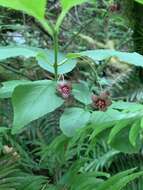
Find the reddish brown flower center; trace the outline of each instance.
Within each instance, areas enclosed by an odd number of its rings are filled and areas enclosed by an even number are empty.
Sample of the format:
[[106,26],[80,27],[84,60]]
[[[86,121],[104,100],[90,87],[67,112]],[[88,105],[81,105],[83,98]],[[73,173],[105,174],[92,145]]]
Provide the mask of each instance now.
[[67,86],[63,86],[62,88],[61,86],[62,93],[67,94],[71,93],[70,92],[70,88]]
[[106,107],[106,101],[102,99],[100,99],[96,101],[95,104],[97,107],[101,109]]
[[103,92],[99,95],[95,95],[95,93],[92,97],[92,102],[93,108],[97,109],[101,111],[106,111],[108,107],[112,104],[112,102],[110,98],[110,93],[108,92]]
[[64,98],[68,98],[71,94],[72,88],[70,83],[68,82],[60,82],[57,87],[58,94]]

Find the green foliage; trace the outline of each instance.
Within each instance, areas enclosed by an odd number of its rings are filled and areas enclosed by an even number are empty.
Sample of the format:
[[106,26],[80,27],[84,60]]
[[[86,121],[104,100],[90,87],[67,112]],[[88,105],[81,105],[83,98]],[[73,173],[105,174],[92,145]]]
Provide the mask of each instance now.
[[[13,57],[22,56],[27,57],[25,58],[34,57],[38,60],[38,64],[43,68],[50,72],[54,73],[53,62],[54,56],[54,52],[49,50],[43,51],[42,49],[38,49],[21,47],[4,47],[6,48],[1,48],[0,52],[1,54],[0,59],[2,60]],[[117,57],[120,61],[125,62],[129,64],[142,67],[142,63],[143,59],[142,55],[135,53],[118,52],[113,50],[90,50],[92,51],[81,52],[83,53],[70,54],[66,57],[70,58],[83,56],[88,57],[94,60],[95,61],[100,61],[111,58],[112,57]],[[59,70],[59,74],[63,74],[69,72],[75,67],[76,63],[74,60],[69,60],[61,53],[59,53],[58,58],[59,56],[58,60],[59,66],[58,64]]]
[[72,93],[75,99],[76,99],[80,102],[86,105],[88,105],[92,103],[91,98],[91,93],[87,84],[83,82],[79,83],[81,84],[75,84],[73,85],[73,89]]
[[130,131],[129,136],[130,143],[134,146],[136,145],[137,139],[139,136],[140,126],[141,128],[140,124],[140,120],[138,120],[134,122],[132,126]]
[[30,122],[43,116],[48,113],[53,111],[57,108],[61,106],[63,104],[63,100],[55,94],[55,82],[49,81],[47,80],[43,81],[32,82],[28,84],[17,86],[13,92],[12,101],[14,109],[14,114],[13,133],[17,133],[19,130]]
[[86,126],[89,121],[90,117],[90,113],[87,111],[83,109],[79,108],[69,108],[68,110],[67,108],[61,117],[60,120],[60,127],[64,134],[68,136],[73,136],[76,132],[79,129]]
[[29,173],[25,173],[27,172],[21,170],[20,166],[15,162],[18,162],[17,158],[12,155],[4,155],[6,156],[1,156],[0,161],[0,189],[3,190],[18,190],[16,189],[22,190],[29,189],[29,190],[33,189],[38,190],[43,187],[46,183],[46,179],[42,176],[39,176],[33,175]]
[[0,5],[6,7],[22,11],[26,12],[26,13],[31,15],[39,19],[44,19],[45,8],[46,4],[46,0],[35,0],[37,1],[36,4],[34,0],[30,1],[26,0],[13,0],[13,3],[11,3],[11,0],[3,1],[5,0],[0,0]]
[[143,4],[143,0],[134,0],[137,2]]
[[3,82],[2,85],[3,85],[0,90],[0,98],[10,98],[11,97],[14,90],[16,86],[20,85],[21,84],[26,84],[31,81],[21,80],[15,80],[11,81]]
[[[54,62],[54,52],[51,50],[46,50],[45,52],[41,52],[41,53],[37,55],[38,64],[39,64],[41,68],[45,69],[45,70],[50,72],[54,74],[54,66],[53,68]],[[58,55],[58,75],[67,73],[71,71],[75,68],[76,64],[76,60],[73,60],[67,59],[64,53],[59,52]]]
[[143,56],[139,54],[134,52],[135,53],[118,52],[120,51],[110,50],[90,50],[88,51],[87,51],[79,53],[69,54],[68,56],[69,58],[82,57],[88,57],[95,61],[96,63],[96,61],[100,61],[111,58],[111,57],[115,57],[119,59],[119,61],[127,63],[135,66],[142,67],[143,67],[143,63],[142,65],[143,60]]
[[[38,64],[41,68],[46,70],[52,73],[54,73],[54,66],[53,68],[54,62],[54,51],[52,50],[44,50],[39,48],[25,47],[13,47],[9,46],[11,47],[1,47],[0,50],[0,60],[4,60],[5,59],[19,57],[30,58],[32,57],[36,59]],[[69,72],[73,70],[73,69],[76,65],[76,60],[71,60],[67,59],[65,55],[63,53],[59,52],[58,57],[58,74],[64,74]]]
[[11,0],[6,1],[2,0],[0,0],[0,5],[5,7],[10,8],[21,11],[23,11],[28,14],[34,17],[43,24],[51,35],[52,35],[52,30],[48,24],[47,25],[45,18],[44,20],[45,12],[46,4],[46,0],[35,0],[37,1],[36,4],[34,0],[33,0],[29,2],[28,0],[14,0],[12,4],[11,1]]
[[[90,123],[91,123],[91,126],[88,126],[93,128],[93,131],[91,135],[90,139],[93,139],[105,132],[107,137],[109,132],[108,142],[112,147],[118,150],[129,153],[136,152],[138,152],[141,145],[141,141],[140,134],[142,130],[141,129],[142,108],[141,104],[137,104],[131,103],[131,106],[128,102],[127,104],[123,102],[122,106],[122,102],[112,105],[113,108],[115,106],[116,109],[120,109],[123,111],[119,111],[110,109],[106,112],[103,114],[102,112],[94,113],[92,115]],[[130,107],[134,106],[134,110]],[[120,105],[119,108],[117,105]],[[110,133],[109,129],[111,129]],[[123,139],[124,141],[120,140]]]
[[[106,89],[106,85],[112,91],[117,86],[124,91],[126,90],[122,85],[125,81],[129,81],[129,76],[124,75],[118,82],[116,78],[112,78],[116,86],[110,85],[111,81],[106,78],[106,70],[112,61],[112,57],[119,65],[118,61],[127,63],[129,67],[132,66],[143,67],[143,56],[137,53],[130,53],[113,50],[115,45],[104,44],[103,36],[108,30],[108,21],[110,6],[110,2],[100,2],[101,9],[98,11],[93,10],[92,15],[101,11],[102,17],[106,22],[100,24],[106,27],[100,38],[103,43],[99,43],[91,39],[90,36],[76,34],[75,38],[79,41],[79,37],[85,39],[93,44],[105,49],[84,51],[80,53],[67,54],[59,52],[58,36],[60,27],[65,16],[70,9],[85,2],[90,3],[85,0],[61,0],[61,13],[58,9],[59,17],[52,19],[53,14],[48,12],[46,16],[51,17],[50,21],[45,19],[46,0],[37,1],[13,0],[13,2],[0,0],[0,5],[27,13],[37,19],[44,28],[44,32],[48,32],[52,36],[53,42],[53,50],[36,48],[9,46],[0,48],[0,60],[4,60],[10,58],[34,58],[42,69],[40,74],[30,78],[35,81],[16,80],[4,82],[0,89],[1,107],[5,106],[6,112],[0,114],[0,121],[2,124],[0,129],[1,151],[1,156],[6,155],[2,162],[0,159],[0,189],[5,190],[59,190],[63,189],[78,190],[102,190],[125,189],[127,185],[137,178],[143,175],[142,168],[142,164],[138,163],[135,157],[135,167],[139,165],[140,172],[133,168],[132,164],[127,166],[121,158],[121,153],[138,153],[142,148],[143,104],[119,101],[116,96],[121,94],[116,91],[113,95],[117,100],[104,113],[92,107],[92,94],[99,94]],[[59,82],[66,80],[74,81],[72,92],[68,98],[62,99],[59,93],[57,96],[57,89]],[[14,120],[12,125],[10,112],[12,113],[8,98],[11,98],[14,112]],[[69,76],[64,74],[72,72],[76,65],[76,58],[79,58],[79,64],[77,69]],[[77,14],[77,9],[74,9],[79,26],[81,21]],[[5,68],[9,68],[10,64],[0,63]],[[66,86],[62,89],[64,93],[68,93],[68,88]],[[10,151],[12,155],[9,160],[7,152]],[[30,67],[37,73],[35,65]],[[38,80],[39,76],[43,79],[47,78],[51,80]],[[80,68],[82,61],[87,64]],[[27,16],[23,15],[25,25]],[[48,7],[52,1],[48,0]],[[27,60],[23,59],[24,65]],[[105,78],[101,75],[103,71]],[[87,8],[91,9],[88,3]],[[120,21],[121,26],[123,27],[122,21]],[[63,33],[62,38],[66,38]],[[10,63],[15,61],[10,59]],[[26,73],[30,73],[27,68]],[[106,11],[104,5],[108,8]],[[20,135],[16,134],[22,131]],[[40,76],[43,71],[44,75]],[[26,130],[22,129],[27,126]],[[21,67],[17,66],[18,70]],[[8,100],[1,100],[6,98]],[[143,181],[139,179],[140,183]],[[60,129],[62,130],[62,135]]]
[[0,60],[2,60],[10,58],[19,57],[17,56],[22,57],[20,56],[27,58],[32,57],[36,57],[37,53],[38,52],[34,51],[34,49],[26,47],[15,47],[9,46],[11,47],[7,46],[9,47],[1,47],[0,50]]
[[142,174],[143,176],[143,172],[135,173],[137,174],[133,174],[131,173],[135,170],[133,169],[129,170],[128,170],[124,172],[122,172],[112,177],[108,180],[102,185],[97,189],[100,190],[104,190],[108,188],[110,190],[115,189],[120,190],[124,188],[129,182],[141,176]]
[[62,8],[62,11],[57,20],[56,25],[56,30],[59,31],[59,28],[62,23],[63,20],[69,10],[73,7],[77,5],[79,5],[83,3],[87,2],[87,0],[76,0],[78,1],[72,0],[67,1],[65,0],[60,0]]

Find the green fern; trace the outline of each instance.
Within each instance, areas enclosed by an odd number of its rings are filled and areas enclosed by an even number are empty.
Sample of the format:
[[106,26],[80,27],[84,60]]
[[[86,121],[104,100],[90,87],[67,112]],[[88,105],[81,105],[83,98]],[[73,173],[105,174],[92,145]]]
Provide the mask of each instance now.
[[0,156],[0,190],[39,190],[41,189],[43,185],[47,183],[47,179],[45,177],[41,176],[37,176],[30,173],[26,173],[21,167],[18,163],[18,155],[8,154],[4,155],[6,156]]

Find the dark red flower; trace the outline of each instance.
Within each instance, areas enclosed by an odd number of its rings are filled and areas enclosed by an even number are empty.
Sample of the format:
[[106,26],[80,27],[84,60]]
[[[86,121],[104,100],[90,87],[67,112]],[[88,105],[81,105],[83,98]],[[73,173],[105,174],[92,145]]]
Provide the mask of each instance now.
[[111,12],[115,12],[120,11],[120,5],[118,4],[112,4],[111,6],[110,4],[109,11]]
[[107,109],[112,103],[110,95],[108,92],[102,92],[99,96],[95,95],[92,96],[92,104],[93,108],[97,109],[101,111],[106,111]]
[[72,87],[71,83],[66,81],[61,81],[58,83],[57,90],[59,95],[66,99],[67,97],[68,99],[71,94],[72,88]]

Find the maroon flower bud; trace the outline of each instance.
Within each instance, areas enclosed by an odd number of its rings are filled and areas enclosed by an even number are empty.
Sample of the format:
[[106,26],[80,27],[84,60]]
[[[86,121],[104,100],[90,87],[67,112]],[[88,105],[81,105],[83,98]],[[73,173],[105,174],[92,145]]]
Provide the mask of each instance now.
[[120,5],[118,4],[112,4],[111,6],[110,4],[109,11],[111,12],[115,12],[120,11]]
[[109,92],[102,92],[99,96],[95,95],[92,96],[92,104],[93,108],[97,109],[101,111],[106,111],[107,109],[112,103]]
[[57,90],[58,94],[62,97],[66,99],[70,97],[72,89],[72,86],[70,82],[65,81],[61,81],[58,83]]

